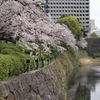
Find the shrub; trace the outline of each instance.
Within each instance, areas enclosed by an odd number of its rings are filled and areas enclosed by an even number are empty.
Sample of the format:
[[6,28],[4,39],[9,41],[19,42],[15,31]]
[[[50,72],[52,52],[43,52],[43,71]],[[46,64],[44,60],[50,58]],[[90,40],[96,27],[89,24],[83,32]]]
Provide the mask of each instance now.
[[99,36],[94,32],[90,35],[91,37],[92,38],[97,38]]
[[[7,43],[3,42],[5,41],[0,41],[0,80],[2,80],[8,78],[8,77],[18,75],[25,72],[27,69],[28,66],[30,71],[31,70],[35,69],[35,63],[34,58],[27,54],[22,51],[25,51],[26,48],[22,47],[18,44],[14,44],[9,42]],[[28,65],[26,62],[27,59],[31,61],[30,62]]]
[[100,53],[97,52],[93,54],[93,57],[96,58],[100,57]]
[[13,76],[18,75],[26,71],[27,63],[26,65],[26,60],[29,59],[30,61],[30,65],[29,63],[30,70],[33,70],[34,68],[34,59],[28,55],[23,54],[19,53],[15,54],[17,55],[6,55],[0,54],[0,80],[8,78],[9,76]]

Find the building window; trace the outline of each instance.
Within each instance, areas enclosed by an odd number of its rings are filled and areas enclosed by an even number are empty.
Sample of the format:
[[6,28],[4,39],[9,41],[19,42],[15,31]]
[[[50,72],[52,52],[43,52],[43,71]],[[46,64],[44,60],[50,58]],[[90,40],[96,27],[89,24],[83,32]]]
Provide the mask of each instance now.
[[86,3],[86,5],[89,5],[89,3]]
[[89,16],[89,14],[86,14],[86,16]]
[[70,10],[67,11],[70,12]]
[[73,10],[70,11],[73,12]]
[[86,18],[86,20],[89,20],[89,18]]
[[86,12],[89,12],[89,10],[86,10]]

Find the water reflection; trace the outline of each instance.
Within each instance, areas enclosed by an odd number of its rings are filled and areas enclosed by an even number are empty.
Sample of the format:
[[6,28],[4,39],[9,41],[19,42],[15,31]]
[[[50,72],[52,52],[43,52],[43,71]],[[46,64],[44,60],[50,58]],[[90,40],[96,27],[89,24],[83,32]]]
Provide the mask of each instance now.
[[99,100],[100,96],[100,66],[91,66],[93,67],[89,67],[81,71],[80,75],[76,78],[78,79],[74,78],[78,72],[75,73],[74,71],[74,73],[71,77],[69,81],[68,90],[68,100]]

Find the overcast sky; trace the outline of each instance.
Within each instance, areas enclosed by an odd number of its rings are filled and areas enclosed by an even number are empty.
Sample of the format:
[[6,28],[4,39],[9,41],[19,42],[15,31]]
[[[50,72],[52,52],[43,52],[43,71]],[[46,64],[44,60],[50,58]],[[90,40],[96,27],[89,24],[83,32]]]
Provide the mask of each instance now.
[[90,19],[94,19],[95,21],[95,27],[96,25],[99,29],[100,27],[100,0],[90,0]]

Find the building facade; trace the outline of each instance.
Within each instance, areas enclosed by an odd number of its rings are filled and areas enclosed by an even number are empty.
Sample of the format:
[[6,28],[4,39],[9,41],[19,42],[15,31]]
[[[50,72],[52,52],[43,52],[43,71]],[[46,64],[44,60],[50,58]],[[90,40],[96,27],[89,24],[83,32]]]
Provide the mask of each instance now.
[[54,21],[55,21],[59,18],[60,18],[61,15],[64,14],[71,16],[76,16],[74,17],[78,18],[79,21],[82,26],[83,26],[84,30],[86,33],[90,31],[90,22],[89,24],[90,20],[90,1],[88,0],[48,0],[48,4],[49,8],[48,9]]

